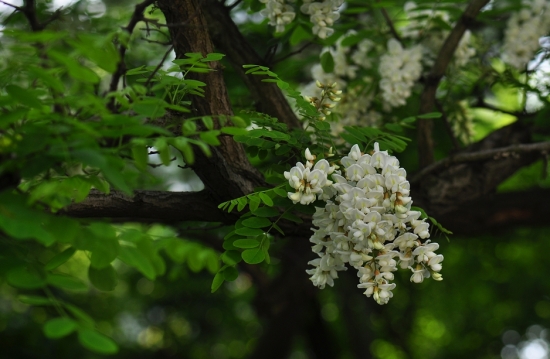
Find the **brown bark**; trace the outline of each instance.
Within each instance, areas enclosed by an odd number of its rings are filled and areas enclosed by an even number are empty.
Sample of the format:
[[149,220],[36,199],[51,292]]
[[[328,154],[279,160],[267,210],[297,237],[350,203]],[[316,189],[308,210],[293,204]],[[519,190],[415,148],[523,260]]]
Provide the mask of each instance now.
[[286,124],[291,128],[301,128],[301,124],[289,104],[285,96],[275,83],[270,83],[262,82],[265,76],[250,75],[246,75],[243,66],[252,64],[256,65],[271,66],[262,59],[255,50],[246,40],[240,31],[230,17],[230,10],[224,6],[221,2],[214,0],[205,0],[204,13],[208,23],[210,32],[215,45],[219,48],[222,53],[226,54],[234,69],[247,86],[255,102],[256,110],[276,118],[280,121]]
[[[229,199],[236,198],[251,193],[255,187],[263,184],[262,178],[258,171],[251,165],[241,144],[237,143],[230,137],[220,137],[221,145],[212,149],[212,156],[205,156],[201,151],[196,151],[196,162],[192,167],[218,203]],[[177,59],[185,57],[185,53],[200,53],[204,56],[215,51],[208,30],[208,24],[203,13],[204,3],[197,0],[162,0],[157,2],[159,7],[165,15],[167,23],[184,23],[184,26],[169,27]],[[192,78],[206,83],[204,97],[196,96],[192,97],[192,111],[194,116],[217,115],[229,116],[233,115],[223,75],[223,70],[220,62],[210,62],[212,71],[206,74],[193,74]]]

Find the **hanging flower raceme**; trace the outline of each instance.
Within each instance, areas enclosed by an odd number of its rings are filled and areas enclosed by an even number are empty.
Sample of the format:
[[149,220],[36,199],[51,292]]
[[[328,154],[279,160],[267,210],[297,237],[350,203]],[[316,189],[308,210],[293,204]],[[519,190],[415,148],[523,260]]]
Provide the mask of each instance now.
[[299,203],[303,205],[309,204],[315,201],[318,195],[321,196],[325,187],[332,185],[332,181],[328,180],[327,176],[335,171],[335,167],[331,167],[327,161],[323,159],[316,162],[316,156],[312,155],[309,149],[306,149],[305,154],[306,160],[305,164],[299,162],[288,172],[284,172],[284,176],[289,182],[290,186],[296,190],[295,192],[289,192],[287,197],[295,203]]
[[[362,153],[357,145],[353,146],[348,155],[342,158],[342,172],[335,172],[325,159],[314,164],[316,158],[306,149],[306,165],[300,163],[284,175],[296,191],[288,196],[295,203],[309,204],[317,198],[326,201],[325,208],[317,208],[312,221],[316,228],[310,240],[313,244],[312,250],[320,257],[308,263],[314,267],[307,271],[313,284],[321,288],[328,284],[332,287],[338,271],[346,270],[346,264],[358,270],[359,288],[365,289],[364,294],[375,299],[380,304],[386,304],[392,296],[392,291],[395,287],[393,272],[399,267],[412,270],[411,282],[418,283],[431,276],[436,280],[442,280],[440,273],[443,256],[435,253],[439,246],[429,240],[429,224],[420,218],[421,212],[411,210],[410,184],[406,179],[406,171],[400,167],[398,159],[379,149],[377,142],[371,154]],[[331,172],[333,181],[327,179]]]

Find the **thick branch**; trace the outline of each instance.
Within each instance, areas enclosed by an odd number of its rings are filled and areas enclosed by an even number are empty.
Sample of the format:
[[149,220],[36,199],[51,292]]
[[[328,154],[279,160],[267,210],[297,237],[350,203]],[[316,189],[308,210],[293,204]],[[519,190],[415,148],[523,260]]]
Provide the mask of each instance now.
[[[426,79],[426,83],[420,101],[420,114],[433,112],[435,107],[436,91],[441,80],[445,73],[447,68],[462,37],[468,27],[473,21],[479,12],[490,0],[472,0],[446,39],[439,53],[432,69]],[[425,119],[418,120],[418,130],[417,135],[419,147],[419,161],[421,169],[434,161],[434,156],[433,149],[434,145],[432,136],[433,120]]]
[[217,204],[206,191],[195,192],[136,191],[131,197],[117,191],[112,191],[108,196],[96,190],[92,190],[90,194],[83,202],[69,206],[64,213],[77,218],[108,218],[117,222],[129,221],[134,222],[154,222],[170,224],[174,224],[185,221],[204,221],[230,223],[234,223],[237,217],[222,212],[217,208]]
[[413,183],[417,183],[423,178],[432,173],[440,171],[454,164],[472,162],[481,162],[489,160],[496,161],[521,154],[533,152],[539,152],[541,153],[550,151],[550,142],[539,142],[541,143],[523,144],[517,144],[505,147],[468,153],[461,153],[453,155],[426,167],[413,177],[410,182]]
[[245,75],[245,71],[242,66],[250,64],[269,66],[256,52],[241,33],[233,21],[230,16],[230,9],[226,8],[222,3],[216,0],[205,0],[206,4],[203,9],[205,15],[208,21],[209,30],[213,40],[221,52],[225,53],[236,71],[246,84],[256,103],[256,107],[257,111],[265,113],[278,119],[292,128],[301,128],[301,125],[295,114],[291,108],[285,96],[275,83],[270,83],[262,82],[263,76],[257,76]]
[[[547,144],[528,144],[531,140],[531,128],[515,122],[492,133],[483,140],[468,147],[464,151],[426,169],[411,180],[411,190],[415,203],[436,216],[441,216],[464,207],[466,204],[493,193],[498,185],[519,169],[532,163],[541,157],[540,152],[547,148]],[[510,154],[517,149],[520,149],[512,155],[503,155],[506,153]]]
[[459,209],[445,215],[437,218],[445,227],[457,234],[465,235],[480,234],[488,231],[495,232],[503,232],[517,226],[524,226],[528,227],[548,225],[548,214],[550,211],[550,189],[536,189],[522,192],[500,193],[484,197],[465,204]]
[[[212,156],[207,157],[200,151],[195,152],[196,162],[192,167],[216,200],[220,202],[242,196],[251,193],[255,187],[263,184],[262,178],[258,171],[251,165],[241,144],[237,143],[230,137],[220,137],[221,146],[212,148]],[[158,5],[163,12],[168,23],[177,23],[186,22],[187,26],[169,28],[177,58],[184,58],[186,53],[200,53],[204,55],[214,52],[214,47],[208,32],[207,21],[203,12],[208,8],[199,0],[159,0]],[[192,78],[206,83],[204,97],[192,96],[192,111],[194,116],[215,115],[233,116],[225,82],[223,78],[223,68],[219,62],[210,62],[212,71],[205,74],[194,74]]]

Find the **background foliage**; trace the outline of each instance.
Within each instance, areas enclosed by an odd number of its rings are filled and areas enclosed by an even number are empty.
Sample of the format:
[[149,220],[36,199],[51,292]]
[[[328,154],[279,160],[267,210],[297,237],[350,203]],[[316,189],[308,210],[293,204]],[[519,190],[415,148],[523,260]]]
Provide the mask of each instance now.
[[[396,36],[404,48],[430,39],[427,33],[444,38],[462,20],[466,2],[418,2],[419,13],[407,13],[401,1],[345,3],[333,36],[323,39],[313,35],[308,15],[298,12],[294,21],[278,34],[259,13],[265,5],[257,1],[239,1],[228,7],[243,36],[232,45],[236,55],[218,43],[216,48],[178,53],[177,31],[190,30],[193,17],[172,22],[162,2],[81,1],[64,6],[50,1],[3,4],[0,57],[0,358],[98,358],[107,355],[123,358],[245,358],[249,357],[330,358],[535,358],[546,350],[550,310],[547,252],[550,246],[544,220],[547,209],[548,92],[547,41],[524,69],[517,69],[499,55],[509,19],[524,7],[516,1],[492,3],[467,25],[475,35],[469,44],[478,54],[463,64],[451,63],[438,80],[435,107],[426,109],[424,94],[436,77],[437,52],[423,54],[426,63],[403,104],[387,107],[378,70],[389,39]],[[444,281],[410,285],[408,273],[397,273],[395,296],[387,306],[379,306],[358,292],[354,271],[344,272],[334,288],[314,289],[305,275],[306,264],[313,257],[307,240],[313,208],[292,204],[286,194],[290,189],[282,174],[303,157],[304,148],[329,159],[329,147],[340,157],[352,143],[371,149],[374,140],[397,156],[409,173],[420,173],[413,182],[413,199],[456,234],[446,239],[439,230],[431,230],[445,256]],[[470,162],[477,173],[504,158],[519,158],[513,169],[477,196],[458,195],[443,204],[457,202],[454,211],[441,211],[430,189],[429,163],[423,130],[434,140],[432,157],[445,168]],[[238,173],[251,182],[237,188],[229,174],[225,183],[208,171],[218,168],[230,140],[244,147],[242,158],[233,153],[228,158],[253,163]],[[300,94],[315,95],[309,69],[321,66],[324,83],[335,81],[345,91],[341,103],[327,114],[327,96],[312,104]],[[223,74],[233,112],[204,111],[200,99],[211,100],[210,77]],[[283,117],[249,86],[255,82],[289,98],[300,118]],[[350,56],[364,38],[374,42],[356,76],[339,72],[339,50]],[[528,128],[529,138],[505,137],[490,155],[481,152],[495,148],[474,143],[497,135],[509,125],[518,136]],[[261,58],[232,67],[245,39]],[[129,205],[95,211],[86,207],[90,198],[105,198]],[[166,207],[146,207],[167,190],[197,191],[190,197],[159,197]],[[372,112],[350,117],[352,103],[368,104]],[[485,186],[484,182],[460,178],[466,188]],[[482,159],[454,157],[458,153],[481,153]],[[220,21],[215,10],[205,16],[211,22]],[[215,9],[220,3],[199,4]],[[534,150],[522,145],[538,142]]]

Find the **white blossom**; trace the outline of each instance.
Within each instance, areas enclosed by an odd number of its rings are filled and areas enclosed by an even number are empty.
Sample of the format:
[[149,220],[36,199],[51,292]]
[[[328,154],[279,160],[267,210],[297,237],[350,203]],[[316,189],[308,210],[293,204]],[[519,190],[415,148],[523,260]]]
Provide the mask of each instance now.
[[[327,202],[324,208],[317,208],[313,218],[314,232],[310,239],[312,251],[320,257],[308,263],[314,267],[307,271],[313,284],[321,288],[333,285],[339,271],[346,270],[346,264],[356,269],[359,280],[358,288],[364,289],[364,294],[380,304],[386,304],[393,295],[392,291],[395,287],[393,272],[399,268],[412,270],[411,282],[418,283],[431,276],[436,280],[442,280],[441,274],[443,256],[435,253],[439,245],[424,239],[429,238],[429,225],[418,211],[411,210],[410,184],[406,179],[406,171],[400,167],[398,159],[379,149],[379,144],[375,143],[373,153],[363,153],[357,144],[340,161],[343,167],[341,174],[337,174],[329,162],[323,159],[316,162],[316,157],[306,150],[306,158],[310,164],[297,163],[285,176],[296,192],[288,195],[296,203],[307,195],[307,189]],[[324,190],[319,195],[319,186]],[[332,173],[332,180],[327,179]],[[329,198],[321,197],[328,194]]]
[[384,107],[389,110],[394,107],[405,105],[407,99],[412,93],[412,87],[421,74],[422,70],[421,59],[422,61],[422,48],[418,45],[406,50],[398,41],[392,38],[387,43],[388,52],[380,57],[379,72],[381,76],[380,84],[379,84],[384,102]]
[[295,203],[299,203],[303,205],[309,204],[315,201],[318,195],[323,196],[323,188],[332,184],[332,181],[328,180],[327,176],[335,170],[334,166],[330,166],[328,162],[324,159],[319,161],[314,165],[313,164],[317,156],[312,155],[308,147],[305,152],[306,161],[305,164],[299,162],[289,171],[284,173],[285,178],[289,181],[289,185],[297,191],[293,192],[289,192],[287,197]]
[[261,0],[259,1],[266,4],[266,8],[260,12],[261,14],[269,19],[269,25],[276,27],[276,32],[283,32],[286,25],[291,23],[294,19],[296,15],[294,9],[291,5],[286,4],[284,0]]
[[504,39],[503,52],[503,57],[506,62],[518,69],[524,69],[535,53],[540,47],[539,39],[550,32],[550,3],[545,0],[528,0],[523,2],[523,7],[520,11],[513,14],[508,21]]
[[320,38],[325,39],[334,33],[332,26],[339,17],[338,9],[343,4],[343,0],[325,0],[321,2],[318,2],[310,0],[304,0],[304,4],[300,8],[303,13],[310,15],[310,20],[313,25],[312,32]]

